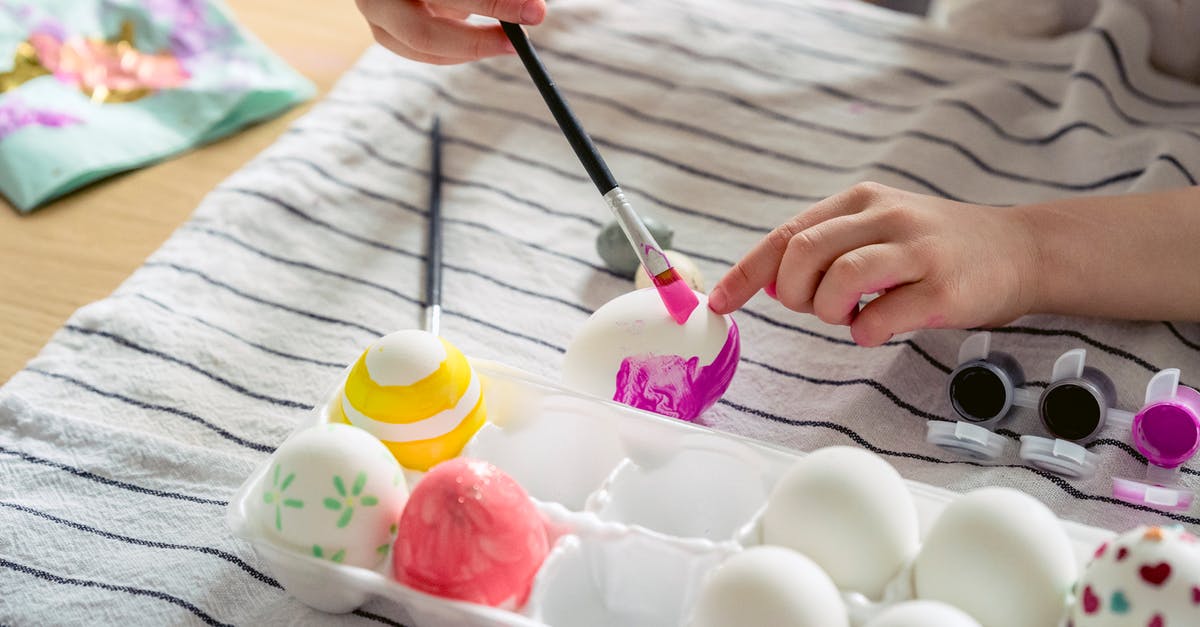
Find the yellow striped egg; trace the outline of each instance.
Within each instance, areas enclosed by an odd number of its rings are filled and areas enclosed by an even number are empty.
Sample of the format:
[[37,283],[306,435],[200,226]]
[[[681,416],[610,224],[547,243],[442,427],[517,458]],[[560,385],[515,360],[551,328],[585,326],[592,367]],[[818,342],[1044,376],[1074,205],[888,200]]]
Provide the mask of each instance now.
[[480,380],[462,353],[449,342],[422,330],[403,330],[384,336],[367,348],[350,370],[337,406],[332,411],[333,419],[362,428],[381,440],[404,467],[422,471],[459,454],[465,444],[484,423],[486,416]]

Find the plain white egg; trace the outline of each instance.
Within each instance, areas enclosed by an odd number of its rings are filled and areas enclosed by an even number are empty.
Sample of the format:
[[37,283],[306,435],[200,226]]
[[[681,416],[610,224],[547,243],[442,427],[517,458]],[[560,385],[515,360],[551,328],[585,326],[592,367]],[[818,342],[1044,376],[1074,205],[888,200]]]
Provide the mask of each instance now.
[[980,627],[979,623],[962,611],[952,606],[937,601],[917,600],[897,604],[890,607],[866,623],[863,627]]
[[947,506],[931,528],[913,565],[915,597],[941,601],[964,610],[985,627],[1020,627],[1055,626],[1064,617],[1071,587],[1079,574],[1069,538],[1054,514],[1035,498],[1013,489],[1003,488],[985,488],[968,493]]
[[774,487],[762,516],[761,529],[763,543],[785,546],[803,553],[823,568],[840,588],[878,599],[886,586],[917,552],[919,539],[918,519],[914,503],[900,476],[889,463],[869,451],[850,447],[831,447],[816,451],[799,459]]
[[826,574],[812,561],[796,552],[782,547],[757,546],[733,555],[717,567],[705,581],[692,614],[691,627],[848,627],[847,610],[836,587]]

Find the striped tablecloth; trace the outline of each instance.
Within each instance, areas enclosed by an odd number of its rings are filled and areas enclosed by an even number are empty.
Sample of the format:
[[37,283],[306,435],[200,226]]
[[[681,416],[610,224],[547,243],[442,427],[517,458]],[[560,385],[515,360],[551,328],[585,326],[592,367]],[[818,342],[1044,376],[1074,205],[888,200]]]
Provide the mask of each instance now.
[[[413,64],[373,48],[322,103],[265,152],[213,191],[184,226],[112,295],[77,312],[39,355],[0,392],[0,624],[403,623],[399,609],[378,601],[345,618],[319,615],[290,600],[245,543],[233,539],[223,523],[224,505],[240,482],[294,428],[352,358],[381,333],[419,325],[430,122],[439,113],[445,136],[446,271],[444,333],[467,353],[555,377],[570,338],[591,311],[632,286],[604,269],[594,250],[594,237],[608,215],[514,57],[443,69]],[[1001,43],[960,38],[867,5],[821,1],[562,0],[531,37],[638,208],[675,227],[677,248],[696,259],[711,283],[769,229],[816,200],[864,179],[971,202],[1008,204],[1081,194],[1112,194],[1194,185],[1200,173],[1200,88],[1162,77],[1146,64],[1149,31],[1139,15],[1121,3],[1104,3],[1091,28],[1050,42]],[[760,295],[738,317],[744,343],[741,370],[724,400],[706,416],[713,427],[802,449],[852,443],[881,453],[908,478],[963,491],[987,485],[1011,486],[1035,495],[1064,518],[1117,529],[1168,518],[1111,500],[1109,477],[1144,473],[1144,462],[1115,434],[1090,446],[1102,458],[1103,470],[1089,481],[1071,482],[1020,466],[1013,452],[992,466],[966,462],[923,443],[925,420],[949,416],[942,389],[965,331],[921,331],[870,350],[854,346],[846,331],[792,313]],[[1056,356],[1077,346],[1116,381],[1122,408],[1135,409],[1149,376],[1162,367],[1181,367],[1185,384],[1200,384],[1200,325],[1034,316],[997,331],[992,346],[1018,356],[1036,385],[1044,385]],[[1025,412],[1007,426],[1013,434],[1032,429],[1036,418]],[[1196,526],[1200,513],[1170,517]],[[1200,488],[1195,467],[1188,467],[1185,480]]]

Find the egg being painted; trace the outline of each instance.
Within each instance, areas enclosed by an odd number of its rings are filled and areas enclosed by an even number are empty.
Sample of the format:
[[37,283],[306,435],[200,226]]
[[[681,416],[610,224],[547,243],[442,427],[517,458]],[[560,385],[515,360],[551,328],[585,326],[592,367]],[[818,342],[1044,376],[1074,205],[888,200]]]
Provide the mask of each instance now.
[[314,426],[297,433],[282,444],[273,456],[254,506],[265,535],[273,542],[298,552],[331,562],[368,568],[373,568],[383,561],[397,529],[396,525],[408,496],[402,469],[388,450],[373,436],[355,427],[334,423]]
[[730,316],[715,314],[708,309],[706,295],[697,292],[699,304],[685,324],[679,325],[672,319],[655,289],[644,289],[622,295],[605,304],[588,319],[568,347],[564,363],[563,384],[576,390],[663,415],[692,421],[719,400],[732,381],[740,354],[740,340],[736,324]]
[[975,490],[949,504],[930,529],[913,564],[913,584],[916,597],[944,602],[965,611],[984,627],[1025,627],[1058,625],[1066,613],[1071,587],[1077,578],[1078,568],[1071,542],[1060,522],[1051,511],[1038,500],[1018,490],[994,487]]
[[1179,526],[1163,527],[1143,526],[1122,534],[1098,549],[1076,587],[1071,619],[1073,627],[1120,627],[1126,625],[1154,627],[1172,627],[1200,625],[1200,539]]
[[448,341],[422,330],[402,330],[384,336],[367,348],[348,373],[339,403],[333,409],[333,419],[362,428],[381,440],[404,467],[423,471],[440,462],[458,455],[466,443],[484,423],[486,416],[480,380],[463,354]]

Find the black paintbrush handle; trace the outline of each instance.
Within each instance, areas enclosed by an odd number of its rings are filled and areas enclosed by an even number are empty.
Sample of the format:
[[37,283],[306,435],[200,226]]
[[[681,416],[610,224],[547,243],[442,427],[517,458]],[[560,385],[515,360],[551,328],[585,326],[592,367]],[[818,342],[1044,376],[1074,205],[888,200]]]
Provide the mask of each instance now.
[[592,180],[602,195],[617,187],[617,182],[590,138],[555,85],[521,27],[514,23],[500,22],[503,28],[562,131]]
[[428,222],[426,260],[425,292],[426,330],[435,335],[439,334],[442,282],[442,250],[443,246],[441,206],[442,171],[442,140],[439,118],[434,117],[430,135],[431,145],[431,159],[429,179]]

